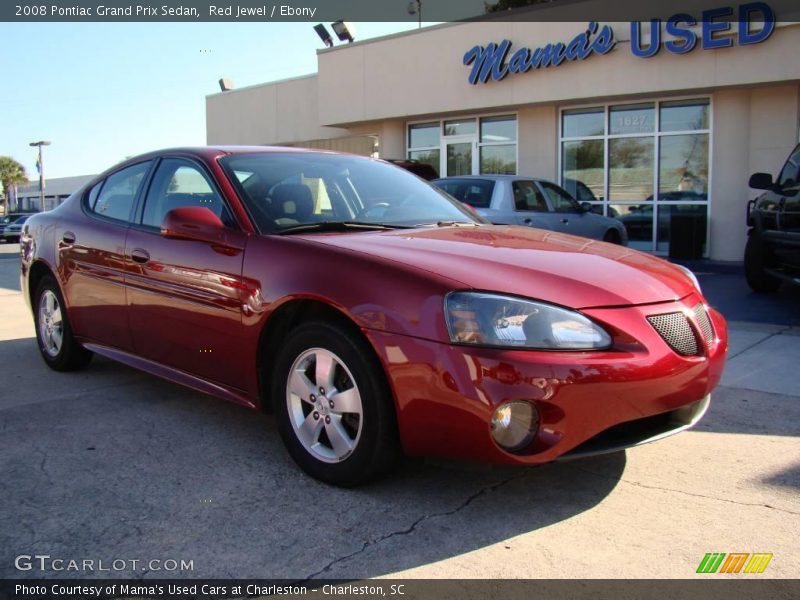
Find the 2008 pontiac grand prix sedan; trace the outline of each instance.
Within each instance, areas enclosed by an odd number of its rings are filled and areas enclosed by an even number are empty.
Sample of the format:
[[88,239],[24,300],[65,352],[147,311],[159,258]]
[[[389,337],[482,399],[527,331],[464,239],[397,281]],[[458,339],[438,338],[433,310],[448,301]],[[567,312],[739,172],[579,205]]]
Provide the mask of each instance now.
[[725,320],[707,304],[692,273],[663,260],[616,245],[537,229],[487,225],[467,208],[410,173],[377,159],[283,148],[216,147],[159,151],[127,160],[96,178],[55,210],[29,218],[21,242],[23,291],[33,310],[39,348],[46,363],[59,372],[81,368],[97,353],[238,404],[274,412],[284,442],[294,460],[313,477],[340,485],[354,485],[385,472],[400,453],[459,457],[505,463],[530,464],[620,449],[656,439],[692,426],[703,414],[723,369],[727,344]]

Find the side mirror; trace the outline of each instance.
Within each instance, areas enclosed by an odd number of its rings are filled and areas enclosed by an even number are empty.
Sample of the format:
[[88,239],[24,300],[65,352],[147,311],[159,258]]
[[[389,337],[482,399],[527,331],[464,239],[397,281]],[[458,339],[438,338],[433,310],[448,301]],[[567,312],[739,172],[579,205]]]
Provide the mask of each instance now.
[[161,235],[167,238],[174,239],[198,241],[214,244],[225,244],[227,236],[227,229],[221,220],[208,207],[181,207],[169,211],[165,216],[161,226]]
[[774,185],[773,179],[771,174],[758,172],[751,175],[748,184],[750,188],[754,189],[769,190],[773,189]]
[[580,203],[581,209],[582,207],[583,212],[591,212],[593,207],[591,203],[587,201],[584,201]]

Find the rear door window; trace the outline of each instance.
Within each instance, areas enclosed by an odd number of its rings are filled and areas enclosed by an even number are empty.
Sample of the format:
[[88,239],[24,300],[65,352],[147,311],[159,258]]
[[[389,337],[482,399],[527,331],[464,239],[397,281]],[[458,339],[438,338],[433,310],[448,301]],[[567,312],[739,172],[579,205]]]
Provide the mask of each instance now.
[[87,203],[89,210],[98,215],[107,218],[120,221],[130,221],[135,201],[146,175],[153,161],[148,161],[125,168],[109,176],[102,185],[101,189],[92,203],[93,188],[89,195]]

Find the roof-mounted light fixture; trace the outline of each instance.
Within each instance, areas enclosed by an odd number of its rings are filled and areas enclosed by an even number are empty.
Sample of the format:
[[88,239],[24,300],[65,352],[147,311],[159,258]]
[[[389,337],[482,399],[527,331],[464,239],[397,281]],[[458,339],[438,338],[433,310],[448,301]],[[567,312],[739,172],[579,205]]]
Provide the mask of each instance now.
[[352,25],[341,20],[331,23],[332,28],[341,42],[345,41],[351,44],[354,40],[353,34],[355,31]]
[[328,47],[331,48],[334,44],[333,40],[330,34],[324,25],[320,23],[314,26],[314,29],[327,48]]

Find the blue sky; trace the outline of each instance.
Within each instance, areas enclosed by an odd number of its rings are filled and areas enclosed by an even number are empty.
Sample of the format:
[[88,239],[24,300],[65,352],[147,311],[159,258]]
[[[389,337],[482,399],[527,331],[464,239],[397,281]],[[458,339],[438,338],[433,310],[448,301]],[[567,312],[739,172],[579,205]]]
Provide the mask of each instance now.
[[[36,151],[27,143],[44,138],[53,144],[45,149],[45,173],[48,178],[97,173],[128,156],[163,147],[205,144],[205,95],[219,91],[218,78],[230,78],[239,87],[317,72],[316,51],[322,44],[309,23],[268,24],[264,23],[66,23],[4,24],[0,24],[0,71],[4,75],[0,101],[0,155],[9,155],[24,164],[31,179],[36,179]],[[415,23],[355,23],[356,39],[366,39],[417,27]]]

